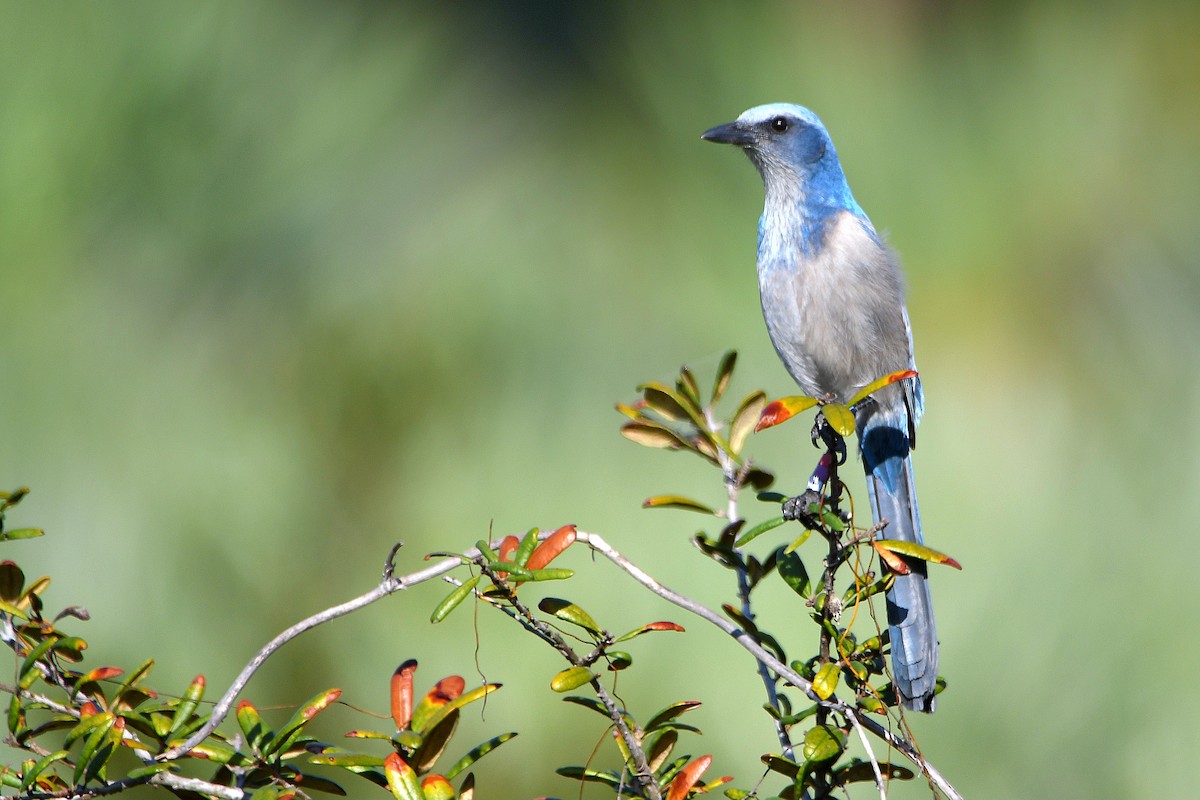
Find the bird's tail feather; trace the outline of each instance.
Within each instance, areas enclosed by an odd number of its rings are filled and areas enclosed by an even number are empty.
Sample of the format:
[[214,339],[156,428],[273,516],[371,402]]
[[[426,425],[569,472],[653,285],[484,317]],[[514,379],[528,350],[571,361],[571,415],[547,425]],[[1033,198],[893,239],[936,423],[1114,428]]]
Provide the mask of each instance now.
[[[912,559],[910,575],[896,575],[893,587],[886,595],[894,685],[905,707],[924,712],[934,711],[934,694],[938,668],[938,644],[925,562]],[[882,532],[882,538],[923,543],[911,460],[905,440],[902,453],[890,447],[870,448],[871,436],[863,432],[864,464],[867,469],[867,485],[875,521],[888,520],[888,525]],[[871,433],[885,435],[899,431],[874,429]]]

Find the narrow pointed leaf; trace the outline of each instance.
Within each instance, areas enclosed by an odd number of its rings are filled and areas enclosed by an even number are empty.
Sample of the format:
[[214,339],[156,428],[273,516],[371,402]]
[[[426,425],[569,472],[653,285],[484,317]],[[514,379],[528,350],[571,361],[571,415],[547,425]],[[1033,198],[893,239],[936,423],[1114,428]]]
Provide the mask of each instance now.
[[438,724],[444,716],[470,703],[481,699],[502,687],[500,683],[491,683],[478,687],[455,698],[447,704],[434,712],[422,730],[430,730]]
[[583,782],[593,782],[602,783],[615,788],[622,786],[622,780],[620,775],[614,772],[596,770],[579,766],[558,767],[555,771],[558,775]]
[[457,587],[436,606],[430,617],[431,623],[439,623],[469,596],[480,581],[481,576],[475,575]]
[[678,731],[671,729],[665,729],[655,737],[646,751],[647,760],[652,771],[657,772],[669,757],[678,740]]
[[523,567],[527,567],[527,563],[533,552],[539,542],[538,536],[539,532],[538,528],[531,528],[522,539],[514,555],[512,560]]
[[855,431],[855,418],[853,412],[844,405],[837,403],[826,403],[821,410],[826,420],[834,430],[844,437],[852,435]]
[[698,384],[693,374],[689,368],[685,366],[680,369],[680,376],[677,382],[677,387],[684,397],[691,401],[695,408],[699,410],[701,404],[699,388]]
[[200,673],[189,685],[176,708],[169,734],[174,734],[181,730],[190,718],[204,694],[206,683],[204,676]]
[[810,598],[812,591],[811,581],[804,564],[798,553],[794,551],[786,551],[778,560],[777,568],[780,576],[791,589],[805,599]]
[[694,511],[711,515],[716,515],[716,511],[710,507],[700,502],[686,497],[675,495],[661,495],[648,498],[642,504],[642,508],[676,508]]
[[592,710],[604,717],[608,718],[608,714],[607,710],[601,702],[595,698],[573,695],[563,698],[564,702],[568,702],[579,705]]
[[646,406],[658,413],[662,418],[672,421],[691,418],[685,406],[686,400],[682,397],[661,384],[652,383],[643,385],[641,389]]
[[575,574],[574,570],[559,568],[544,568],[529,572],[531,581],[537,582],[555,580],[565,580],[571,577]]
[[880,548],[909,557],[933,563],[942,564],[961,570],[961,565],[954,558],[921,544],[909,541],[886,539],[879,539],[874,543]]
[[700,701],[682,701],[670,705],[666,707],[653,716],[643,729],[647,732],[656,730],[660,726],[701,705]]
[[917,370],[907,369],[905,370],[897,371],[873,381],[853,396],[847,405],[854,406],[862,400],[880,389],[898,381],[917,376]]
[[814,398],[803,396],[790,396],[770,402],[762,411],[754,429],[757,432],[782,423],[796,415],[816,406],[819,402]]
[[721,399],[731,379],[737,360],[737,351],[731,350],[725,353],[718,367],[711,396],[711,402],[714,406]]
[[588,668],[583,666],[574,666],[561,671],[552,678],[550,685],[553,691],[559,693],[567,692],[589,683],[599,677]]
[[662,449],[690,449],[690,445],[676,433],[665,426],[658,423],[646,420],[629,422],[623,425],[620,430],[621,435],[633,442],[643,446]]
[[761,535],[767,532],[783,525],[786,521],[784,517],[780,516],[765,521],[756,525],[747,531],[738,538],[735,543],[735,547],[743,547],[751,541]]
[[647,624],[623,634],[615,639],[613,643],[617,643],[629,640],[646,633],[664,631],[685,632],[683,626],[667,621],[659,621]]
[[564,599],[551,597],[546,597],[539,602],[538,608],[542,611],[564,621],[578,626],[598,636],[602,630],[593,617],[580,607]]
[[262,719],[254,705],[249,700],[243,700],[238,703],[235,715],[247,743],[251,748],[257,751],[261,749],[274,738],[274,732]]
[[[875,782],[875,771],[870,763],[855,758],[853,763],[834,772],[834,780],[839,786],[855,782]],[[885,762],[878,762],[879,771],[885,779],[900,780],[911,780],[916,776],[913,771],[904,767]]]
[[0,538],[7,540],[18,540],[23,539],[36,538],[44,535],[44,530],[36,528],[21,528],[19,529],[5,530]]
[[437,724],[430,727],[424,734],[420,744],[413,753],[409,761],[418,774],[426,773],[431,769],[447,746],[455,731],[460,717],[460,712],[456,710],[443,717]]
[[57,634],[50,634],[28,653],[23,662],[17,674],[23,678],[34,668],[38,661],[46,655],[60,638]]
[[695,786],[702,774],[712,762],[712,755],[704,755],[694,760],[678,773],[672,781],[667,796],[667,800],[684,800],[691,789]]
[[65,759],[69,754],[67,750],[61,750],[45,756],[30,768],[25,771],[19,784],[20,794],[24,794],[34,783],[38,776],[54,763]]
[[641,417],[641,414],[637,408],[625,403],[616,403],[615,407],[618,412],[630,419],[637,420]]
[[446,777],[451,780],[464,770],[469,768],[480,759],[494,750],[501,745],[517,736],[517,732],[508,732],[491,738],[473,748],[449,769],[446,773]]
[[141,682],[150,672],[154,665],[155,661],[151,658],[145,661],[129,675],[117,690],[114,696],[114,705],[120,704],[123,698]]
[[576,525],[567,525],[560,528],[547,537],[531,554],[525,566],[530,571],[538,570],[545,567],[575,542],[577,534]]
[[520,540],[514,535],[508,535],[502,540],[497,552],[501,561],[511,561],[513,555],[519,546]]
[[273,742],[266,750],[267,755],[286,752],[298,738],[301,734],[304,726],[315,716],[337,700],[341,694],[341,690],[335,688],[321,692],[302,705],[279,731]]
[[430,728],[434,716],[463,694],[465,687],[465,680],[460,676],[446,676],[422,697],[412,715],[411,729],[418,732],[422,732]]
[[729,442],[730,450],[735,454],[740,454],[748,437],[756,428],[767,404],[766,394],[761,391],[755,391],[744,398],[732,417],[729,428]]

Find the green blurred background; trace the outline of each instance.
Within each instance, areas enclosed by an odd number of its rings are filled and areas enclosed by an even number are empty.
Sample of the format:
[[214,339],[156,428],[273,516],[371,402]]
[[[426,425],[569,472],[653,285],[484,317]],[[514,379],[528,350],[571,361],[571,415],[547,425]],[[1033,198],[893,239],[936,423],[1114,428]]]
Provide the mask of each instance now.
[[[638,508],[647,495],[680,491],[718,502],[721,487],[696,459],[640,449],[619,438],[612,404],[685,363],[708,376],[727,347],[742,353],[734,390],[792,393],[760,321],[753,264],[760,181],[738,152],[701,143],[699,133],[755,104],[784,99],[812,106],[830,127],[858,199],[902,254],[928,407],[917,462],[927,539],[965,565],[933,576],[948,691],[934,717],[912,720],[924,751],[968,797],[1185,797],[1193,791],[1196,641],[1191,524],[1199,515],[1200,185],[1197,24],[1195,3],[1012,3],[964,8],[945,3],[221,4],[6,4],[0,7],[0,354],[0,484],[34,488],[9,524],[46,526],[48,538],[4,548],[32,574],[53,574],[49,606],[86,605],[92,662],[131,666],[154,655],[156,685],[170,690],[203,671],[215,696],[261,643],[295,619],[369,588],[392,541],[405,540],[400,569],[416,569],[427,550],[466,547],[480,537],[572,522],[601,534],[665,581],[714,606],[730,596],[730,580],[686,542],[703,518]],[[444,587],[417,589],[295,641],[252,682],[248,696],[261,705],[292,703],[335,684],[349,703],[383,713],[389,672],[405,657],[420,658],[419,686],[452,672],[506,683],[480,720],[470,713],[451,758],[483,736],[515,728],[522,735],[477,770],[484,797],[576,796],[553,766],[586,761],[601,720],[549,694],[556,657],[503,619],[482,616],[478,657],[470,613],[430,630],[426,618]],[[615,630],[666,617],[688,625],[689,635],[640,639],[619,690],[643,719],[667,699],[703,699],[690,752],[716,754],[713,771],[752,785],[773,739],[751,663],[736,647],[579,554],[572,594]],[[751,451],[791,489],[800,486],[815,455],[786,427],[755,438]],[[794,597],[767,589],[766,626],[807,634]],[[373,721],[342,708],[329,714],[328,735]],[[354,796],[382,796],[365,784],[348,783]],[[928,796],[920,783],[892,796]]]

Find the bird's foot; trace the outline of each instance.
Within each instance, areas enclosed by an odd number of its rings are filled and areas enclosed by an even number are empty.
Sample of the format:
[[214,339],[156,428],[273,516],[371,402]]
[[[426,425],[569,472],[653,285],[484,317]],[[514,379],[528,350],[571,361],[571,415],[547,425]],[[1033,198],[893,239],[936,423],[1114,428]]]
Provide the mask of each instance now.
[[823,448],[835,455],[837,467],[844,464],[847,458],[847,447],[844,439],[828,422],[822,413],[818,413],[812,429],[810,435],[814,447]]
[[822,497],[818,491],[808,490],[801,494],[788,499],[783,503],[782,510],[784,519],[790,521],[800,521],[807,528],[811,529],[819,527],[819,511]]

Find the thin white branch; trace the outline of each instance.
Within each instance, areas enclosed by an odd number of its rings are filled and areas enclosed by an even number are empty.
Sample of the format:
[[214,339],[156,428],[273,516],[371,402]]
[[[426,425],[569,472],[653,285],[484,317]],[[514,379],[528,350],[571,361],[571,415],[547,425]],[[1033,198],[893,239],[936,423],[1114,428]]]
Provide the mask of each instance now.
[[[227,716],[234,702],[251,678],[267,659],[286,644],[308,630],[362,608],[400,590],[438,577],[461,565],[463,561],[456,557],[449,557],[427,568],[399,578],[392,575],[391,558],[397,550],[393,548],[381,582],[370,591],[339,605],[321,611],[287,628],[256,653],[215,706],[209,721],[182,743],[159,754],[158,761],[171,760],[188,752],[209,736]],[[478,555],[478,550],[473,548],[464,554],[468,558]]]
[[856,715],[848,715],[847,717],[851,723],[858,735],[862,745],[867,754],[873,770],[877,787],[879,790],[881,800],[886,800],[886,786],[878,762],[865,732]]

